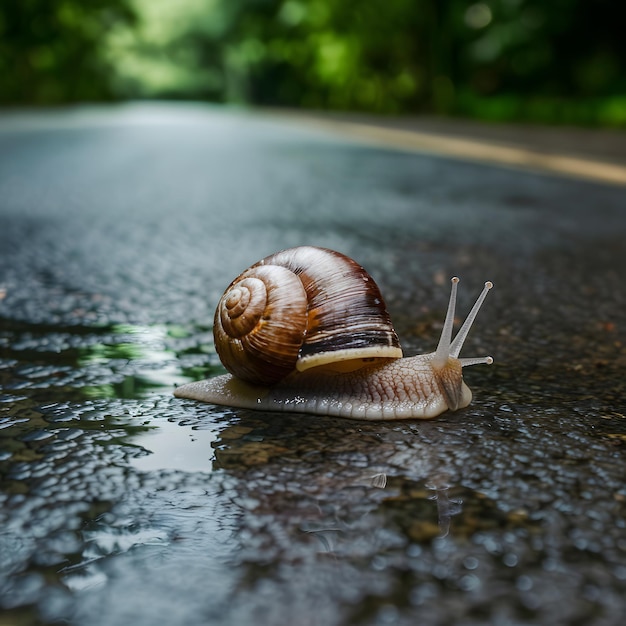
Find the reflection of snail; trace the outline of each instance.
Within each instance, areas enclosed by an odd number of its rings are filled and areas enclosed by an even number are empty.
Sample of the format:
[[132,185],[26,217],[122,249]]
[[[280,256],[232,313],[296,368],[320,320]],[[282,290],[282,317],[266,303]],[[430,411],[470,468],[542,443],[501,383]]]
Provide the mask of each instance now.
[[455,339],[451,341],[458,278],[454,278],[446,319],[437,350],[433,353],[404,358],[378,286],[362,267],[342,254],[322,248],[300,247],[279,252],[258,262],[233,281],[217,306],[214,328],[215,345],[222,362],[231,374],[181,386],[175,392],[175,396],[236,407],[261,410],[298,412],[373,420],[391,420],[407,418],[432,418],[449,409],[454,410],[467,406],[473,395],[462,379],[462,366],[493,362],[491,357],[459,359],[458,355],[473,321],[492,283],[488,282]]

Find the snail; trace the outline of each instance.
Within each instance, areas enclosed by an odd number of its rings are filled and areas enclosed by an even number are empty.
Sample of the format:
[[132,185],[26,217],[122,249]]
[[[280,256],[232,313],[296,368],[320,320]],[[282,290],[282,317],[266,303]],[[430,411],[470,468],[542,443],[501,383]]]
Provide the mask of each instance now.
[[458,358],[464,341],[492,283],[488,281],[453,341],[452,335],[458,278],[451,278],[451,293],[441,337],[435,352],[405,358],[379,288],[367,272],[356,262],[343,254],[323,248],[304,246],[278,252],[263,259],[245,271],[230,284],[217,306],[214,323],[215,348],[228,374],[180,386],[174,392],[177,397],[248,409],[305,413],[369,420],[393,420],[411,418],[432,418],[449,409],[453,411],[468,406],[473,394],[462,379],[462,366],[493,363],[492,357]]

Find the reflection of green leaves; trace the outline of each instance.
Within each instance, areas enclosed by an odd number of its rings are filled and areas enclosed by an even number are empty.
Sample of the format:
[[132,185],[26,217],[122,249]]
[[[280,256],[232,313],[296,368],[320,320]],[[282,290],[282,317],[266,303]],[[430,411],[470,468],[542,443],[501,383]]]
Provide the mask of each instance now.
[[[81,357],[78,362],[79,366],[100,365],[109,365],[113,370],[124,372],[129,368],[131,373],[124,376],[120,382],[104,382],[98,385],[88,385],[80,389],[82,396],[90,398],[141,398],[158,389],[171,388],[176,384],[198,380],[224,371],[222,367],[203,363],[199,364],[185,365],[181,363],[185,358],[215,354],[213,344],[198,343],[179,350],[173,349],[177,341],[187,339],[194,334],[191,329],[180,326],[158,326],[148,327],[124,325],[117,325],[111,330],[122,339],[119,343],[113,341],[88,345],[81,349]],[[174,357],[178,357],[178,363],[172,364]]]
[[[75,326],[64,327],[7,322],[4,332],[10,334],[11,340],[0,347],[0,357],[27,365],[25,379],[35,381],[33,393],[46,388],[46,395],[58,394],[65,398],[142,398],[158,389],[173,389],[176,385],[205,377],[213,370],[224,371],[211,365],[205,365],[205,361],[217,361],[213,344],[209,337],[210,329],[157,325],[152,326],[118,325],[94,328]],[[30,389],[27,385],[20,387],[22,391]]]
[[167,327],[167,334],[170,338],[179,339],[186,338],[190,336],[190,330],[183,326],[176,325],[172,325]]
[[226,370],[221,366],[215,366],[208,364],[201,366],[182,367],[181,370],[183,376],[193,381],[201,380],[213,376],[226,373]]
[[147,380],[139,376],[126,376],[120,383],[106,383],[99,385],[92,385],[83,387],[79,390],[83,396],[89,399],[116,398],[134,399],[144,397],[148,392],[164,386],[164,385]]
[[81,355],[78,360],[78,365],[82,366],[93,363],[100,363],[109,361],[113,359],[124,359],[128,360],[139,359],[142,355],[142,349],[140,345],[129,343],[121,343],[119,344],[97,344],[81,348],[79,352]]

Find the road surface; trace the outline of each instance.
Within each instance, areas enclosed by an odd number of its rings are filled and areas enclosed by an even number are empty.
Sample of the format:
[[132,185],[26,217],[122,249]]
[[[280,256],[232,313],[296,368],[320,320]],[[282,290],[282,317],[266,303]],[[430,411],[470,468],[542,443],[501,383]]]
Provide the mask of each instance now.
[[[515,163],[489,163],[428,145],[403,145],[312,120],[191,105],[128,105],[119,107],[7,113],[0,118],[0,598],[6,624],[67,623],[92,626],[178,624],[338,625],[343,624],[620,624],[626,609],[626,519],[625,294],[623,272],[626,194],[619,181]],[[446,308],[449,276],[460,275],[459,316],[463,316],[486,279],[495,284],[462,353],[467,356],[493,354],[495,365],[470,368],[465,377],[475,396],[469,408],[425,422],[373,423],[253,412],[198,404],[173,398],[175,384],[222,372],[211,339],[212,312],[223,289],[242,269],[275,250],[301,244],[321,245],[342,251],[362,263],[379,283],[406,354],[435,348]],[[596,153],[569,155],[622,167],[619,157]]]

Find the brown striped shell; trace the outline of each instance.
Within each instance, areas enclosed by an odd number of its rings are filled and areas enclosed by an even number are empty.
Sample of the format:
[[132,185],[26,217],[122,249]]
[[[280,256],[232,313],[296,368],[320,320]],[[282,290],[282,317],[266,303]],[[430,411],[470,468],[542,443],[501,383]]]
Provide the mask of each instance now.
[[214,330],[215,346],[221,361],[231,374],[252,384],[269,385],[278,382],[295,369],[301,371],[318,366],[354,368],[373,358],[401,358],[402,351],[378,286],[363,268],[347,256],[328,249],[305,246],[282,251],[266,257],[245,271],[230,284],[220,301],[215,313]]

